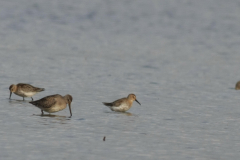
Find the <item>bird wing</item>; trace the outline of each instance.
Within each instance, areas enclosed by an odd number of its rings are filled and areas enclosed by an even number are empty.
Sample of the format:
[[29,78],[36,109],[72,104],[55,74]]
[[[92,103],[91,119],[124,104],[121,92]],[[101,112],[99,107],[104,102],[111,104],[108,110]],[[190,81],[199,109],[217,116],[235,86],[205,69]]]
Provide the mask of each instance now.
[[36,92],[44,91],[44,88],[38,88],[33,86],[29,84],[19,83],[18,85],[22,91],[27,92],[27,91]]
[[119,107],[123,102],[126,98],[122,98],[117,100],[113,102],[112,101],[112,106]]
[[49,108],[56,104],[57,101],[54,99],[58,96],[61,96],[59,95],[52,95],[45,97],[39,100],[34,101],[30,102],[28,102],[38,107],[47,108]]

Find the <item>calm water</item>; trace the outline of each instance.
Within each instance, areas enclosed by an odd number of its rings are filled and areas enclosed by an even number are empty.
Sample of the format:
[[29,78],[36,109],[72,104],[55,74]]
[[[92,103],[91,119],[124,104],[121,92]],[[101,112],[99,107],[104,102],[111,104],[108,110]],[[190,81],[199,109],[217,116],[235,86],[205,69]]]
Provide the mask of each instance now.
[[[111,160],[134,159],[143,160],[147,159],[210,160],[240,159],[240,92],[233,89],[236,83],[240,78],[239,70],[240,64],[240,4],[238,0],[205,0],[201,1],[181,0],[149,0],[127,0],[123,1],[97,0],[90,1],[84,0],[44,0],[40,1],[32,0],[17,0],[13,1],[1,0],[0,5],[0,102],[0,159],[8,160],[73,159],[103,159]],[[42,111],[28,103],[30,98],[25,101],[13,94],[10,101],[8,86],[21,82],[43,87],[47,90],[34,96],[35,100],[51,94],[71,94],[73,98],[72,109],[73,117],[68,119],[69,109],[50,115],[40,116]],[[142,106],[135,103],[127,114],[113,112],[101,104],[104,101],[112,101],[126,96],[130,93],[135,93]],[[106,135],[106,142],[102,140]]]

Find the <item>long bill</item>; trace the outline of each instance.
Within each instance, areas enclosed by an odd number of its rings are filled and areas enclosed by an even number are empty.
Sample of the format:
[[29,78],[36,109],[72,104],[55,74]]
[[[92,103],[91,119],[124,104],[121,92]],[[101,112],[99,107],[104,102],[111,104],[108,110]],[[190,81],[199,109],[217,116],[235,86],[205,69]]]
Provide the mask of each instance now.
[[71,105],[69,102],[68,106],[69,104],[70,116],[71,117],[72,116]]
[[140,106],[141,104],[140,103],[136,98],[135,100]]
[[10,99],[11,99],[12,92],[10,92],[9,100]]

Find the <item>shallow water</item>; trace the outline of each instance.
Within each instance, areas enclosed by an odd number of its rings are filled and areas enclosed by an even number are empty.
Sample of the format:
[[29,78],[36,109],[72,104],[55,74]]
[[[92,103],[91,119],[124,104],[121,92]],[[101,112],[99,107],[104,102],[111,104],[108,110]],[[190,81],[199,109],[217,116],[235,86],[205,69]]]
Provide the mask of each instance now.
[[[240,92],[234,90],[235,84],[240,78],[239,74],[240,44],[240,4],[237,0],[223,1],[225,0],[201,1],[154,0],[146,1],[142,0],[120,1],[116,2],[107,0],[80,1],[70,0],[36,1],[23,0],[19,1],[0,1],[0,12],[0,87],[0,157],[5,160],[48,159],[166,159],[184,160],[189,159],[223,159],[238,159],[240,155],[240,106]],[[32,97],[36,100],[51,94],[71,94],[73,98],[72,109],[73,115],[70,119],[68,108],[54,114],[41,116],[41,111],[37,108],[28,103],[31,99],[27,98],[23,102],[21,97],[13,95],[10,101],[8,86],[21,82],[31,84],[38,87],[45,87],[45,91]],[[116,113],[111,111],[100,102],[109,102],[126,96],[130,93],[135,93],[141,105],[134,103],[132,108],[126,113]],[[102,140],[106,135],[106,141]]]

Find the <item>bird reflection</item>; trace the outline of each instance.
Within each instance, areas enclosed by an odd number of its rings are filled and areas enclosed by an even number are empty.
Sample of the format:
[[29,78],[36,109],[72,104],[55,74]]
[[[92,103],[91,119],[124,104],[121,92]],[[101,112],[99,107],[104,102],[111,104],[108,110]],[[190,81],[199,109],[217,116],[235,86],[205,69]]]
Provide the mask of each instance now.
[[42,117],[39,122],[44,125],[51,125],[55,123],[62,124],[67,124],[67,120],[70,120],[70,118],[66,116],[57,115],[47,114],[41,115],[43,114],[33,114],[33,116],[38,116]]
[[135,115],[129,112],[124,112],[120,114],[124,114],[128,116],[132,116]]
[[57,115],[47,114],[41,115],[43,114],[33,114],[33,116],[47,117],[54,117],[65,118],[69,118],[67,116]]
[[20,102],[20,104],[29,102],[31,101],[24,101],[20,100],[10,99],[6,98],[10,101],[8,102],[14,104],[19,104]]
[[105,112],[105,113],[118,114],[122,114],[128,116],[136,116],[136,115],[129,112],[107,112],[109,111]]

